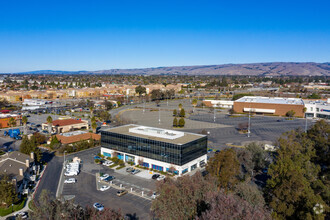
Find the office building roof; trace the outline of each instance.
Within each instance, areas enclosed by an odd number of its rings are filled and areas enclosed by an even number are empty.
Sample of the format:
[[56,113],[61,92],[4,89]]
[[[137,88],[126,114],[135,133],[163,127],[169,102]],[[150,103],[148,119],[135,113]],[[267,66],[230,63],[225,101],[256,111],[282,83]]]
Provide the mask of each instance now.
[[106,131],[110,132],[137,137],[153,140],[170,143],[174,144],[181,145],[188,143],[206,136],[204,135],[186,132],[171,130],[166,129],[158,128],[143,126],[132,124],[127,124],[129,125],[125,125],[117,127],[104,129],[101,131]]
[[271,97],[253,96],[245,96],[235,101],[236,102],[256,103],[271,104],[285,104],[300,105],[304,105],[303,100],[299,98],[291,98],[275,97]]
[[52,123],[53,126],[66,126],[76,124],[85,123],[87,122],[83,121],[72,119],[65,119],[61,120],[54,120]]

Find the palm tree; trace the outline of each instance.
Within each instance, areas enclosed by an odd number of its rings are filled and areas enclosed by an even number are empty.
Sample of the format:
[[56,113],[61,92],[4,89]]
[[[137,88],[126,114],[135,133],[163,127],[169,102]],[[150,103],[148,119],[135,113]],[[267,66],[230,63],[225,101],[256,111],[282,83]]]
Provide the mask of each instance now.
[[93,113],[94,107],[92,105],[90,108],[90,113],[91,117],[90,115],[91,119],[93,117]]
[[196,105],[197,107],[198,100],[197,99],[193,99],[192,101],[193,109],[193,114],[195,110]]
[[53,120],[51,116],[48,116],[47,119],[48,127],[48,131],[50,135],[52,131],[52,124]]
[[96,121],[95,123],[94,121],[91,125],[93,130],[93,133],[96,133],[97,125]]
[[28,120],[29,119],[25,116],[22,117],[22,122],[24,126],[24,134],[28,133],[27,132],[27,125],[26,127]]

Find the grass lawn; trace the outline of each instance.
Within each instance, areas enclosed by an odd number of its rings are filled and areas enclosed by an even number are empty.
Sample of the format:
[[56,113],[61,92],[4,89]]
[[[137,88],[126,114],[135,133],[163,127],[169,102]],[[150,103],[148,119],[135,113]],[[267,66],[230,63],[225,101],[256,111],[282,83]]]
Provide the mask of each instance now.
[[27,200],[27,199],[25,196],[23,199],[12,207],[10,206],[7,208],[0,208],[0,216],[5,216],[12,213],[12,209],[13,211],[14,212],[21,210],[24,206]]

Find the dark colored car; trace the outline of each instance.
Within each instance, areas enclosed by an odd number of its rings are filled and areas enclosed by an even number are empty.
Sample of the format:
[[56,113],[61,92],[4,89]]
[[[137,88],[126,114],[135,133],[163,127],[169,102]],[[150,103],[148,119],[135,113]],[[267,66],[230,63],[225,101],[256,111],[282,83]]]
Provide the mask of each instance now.
[[161,175],[157,174],[154,174],[152,177],[152,179],[156,179]]
[[220,151],[221,150],[216,150],[215,154],[216,153],[219,153]]
[[114,180],[116,178],[114,176],[110,176],[105,179],[103,180],[107,182]]

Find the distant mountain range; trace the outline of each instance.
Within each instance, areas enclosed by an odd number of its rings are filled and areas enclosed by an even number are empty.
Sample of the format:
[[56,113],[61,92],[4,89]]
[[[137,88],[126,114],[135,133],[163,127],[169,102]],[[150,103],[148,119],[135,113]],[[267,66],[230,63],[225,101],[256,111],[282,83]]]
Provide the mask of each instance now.
[[303,62],[299,63],[289,62],[272,62],[268,63],[235,64],[213,65],[186,66],[164,67],[151,68],[129,69],[116,69],[92,71],[62,71],[44,70],[27,72],[17,73],[18,74],[116,74],[139,75],[252,75],[275,76],[330,76],[330,62],[324,63]]

